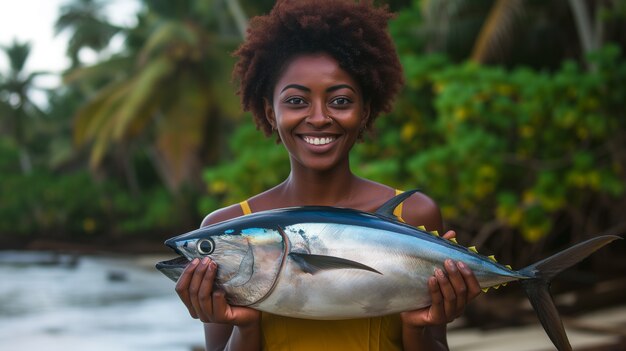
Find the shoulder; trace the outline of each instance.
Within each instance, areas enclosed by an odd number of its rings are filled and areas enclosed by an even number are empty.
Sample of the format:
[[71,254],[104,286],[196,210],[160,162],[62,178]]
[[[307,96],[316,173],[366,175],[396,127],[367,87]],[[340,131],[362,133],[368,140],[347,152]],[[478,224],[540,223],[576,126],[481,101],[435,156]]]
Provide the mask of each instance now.
[[216,223],[242,216],[244,214],[240,204],[237,203],[217,210],[207,215],[201,223],[201,227],[203,227]]
[[435,201],[426,195],[420,192],[416,192],[403,202],[402,216],[406,223],[415,226],[423,226],[428,230],[432,230],[443,231],[443,222],[440,210]]

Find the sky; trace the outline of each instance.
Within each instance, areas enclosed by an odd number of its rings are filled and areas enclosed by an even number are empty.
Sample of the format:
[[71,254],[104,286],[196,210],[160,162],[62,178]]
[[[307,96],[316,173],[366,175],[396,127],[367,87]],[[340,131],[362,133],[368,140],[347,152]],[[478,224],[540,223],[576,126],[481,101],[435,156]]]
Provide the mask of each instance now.
[[[9,46],[15,38],[20,42],[29,41],[31,45],[31,53],[26,64],[26,72],[41,71],[59,73],[69,66],[69,60],[65,55],[68,33],[62,33],[57,36],[54,35],[54,24],[58,16],[60,7],[73,0],[0,0],[0,46]],[[139,8],[139,0],[105,0],[107,17],[113,24],[132,26],[135,22],[135,15]],[[54,88],[60,84],[60,79],[57,74],[39,78],[37,85],[44,88]],[[4,52],[0,50],[0,73],[6,73],[9,68],[8,61]],[[96,58],[96,54],[85,51],[81,53],[81,59],[85,59],[89,62],[93,62]],[[121,37],[117,37],[112,40],[111,50],[115,50],[122,45]]]

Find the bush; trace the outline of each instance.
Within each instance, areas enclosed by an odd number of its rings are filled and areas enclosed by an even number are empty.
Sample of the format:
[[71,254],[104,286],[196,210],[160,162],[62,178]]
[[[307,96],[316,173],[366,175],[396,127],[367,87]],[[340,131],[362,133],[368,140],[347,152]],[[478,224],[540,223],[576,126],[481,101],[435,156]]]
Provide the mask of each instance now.
[[145,190],[141,195],[133,196],[125,189],[113,181],[95,182],[87,171],[79,171],[59,174],[46,170],[36,169],[30,174],[19,174],[16,148],[4,139],[0,139],[0,193],[2,197],[0,204],[0,235],[6,239],[11,236],[50,237],[63,239],[74,238],[86,238],[90,236],[111,236],[147,234],[156,231],[172,230],[180,226],[182,219],[186,218],[184,207],[180,206],[170,194],[160,187]]

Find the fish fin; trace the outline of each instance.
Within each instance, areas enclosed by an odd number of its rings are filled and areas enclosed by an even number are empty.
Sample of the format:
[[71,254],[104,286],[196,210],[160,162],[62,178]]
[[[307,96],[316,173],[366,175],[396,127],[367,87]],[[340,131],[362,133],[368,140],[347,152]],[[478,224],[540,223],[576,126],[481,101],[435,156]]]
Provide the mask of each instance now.
[[496,257],[495,259],[495,255],[491,255],[487,257],[493,262],[497,262]]
[[386,202],[377,210],[376,210],[375,214],[379,215],[388,219],[396,220],[397,222],[397,217],[393,213],[394,209],[401,203],[404,201],[414,193],[418,191],[417,189],[406,191],[395,196]]
[[513,270],[511,265],[505,265],[505,267],[509,269],[509,270]]
[[455,240],[457,239],[453,237],[449,239],[448,240],[456,244],[458,244],[457,240]]
[[475,253],[479,253],[478,252],[475,246],[471,246],[467,248],[469,249],[468,250]]
[[430,234],[434,236],[438,237],[440,236],[438,232],[439,231],[433,230],[435,231],[430,231]]
[[339,257],[292,252],[289,255],[298,266],[305,272],[311,274],[315,274],[321,271],[336,269],[357,269],[364,270],[380,274],[383,274],[373,268],[355,261],[344,259]]
[[426,228],[422,225],[421,225],[416,228],[422,231],[426,232]]
[[553,343],[559,351],[568,350],[572,350],[566,334],[560,316],[549,291],[550,280],[560,272],[565,269],[577,263],[585,258],[595,251],[620,237],[607,235],[594,238],[578,244],[554,255],[520,270],[520,273],[527,275],[530,279],[522,279],[521,283],[543,327]]
[[487,293],[489,291],[489,287],[485,288],[480,289],[485,293]]

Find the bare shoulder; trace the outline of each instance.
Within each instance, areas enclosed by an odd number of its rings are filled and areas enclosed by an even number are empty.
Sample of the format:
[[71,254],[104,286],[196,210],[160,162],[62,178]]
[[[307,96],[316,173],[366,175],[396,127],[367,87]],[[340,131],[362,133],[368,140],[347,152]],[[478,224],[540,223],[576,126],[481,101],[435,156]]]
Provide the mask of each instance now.
[[428,196],[420,192],[416,192],[407,199],[404,202],[402,213],[403,219],[409,224],[415,226],[423,226],[428,230],[434,230],[443,231],[443,222],[440,210],[435,201]]
[[239,204],[234,204],[227,207],[222,208],[212,212],[205,217],[201,224],[201,228],[209,225],[227,220],[241,216],[244,214]]

